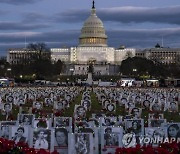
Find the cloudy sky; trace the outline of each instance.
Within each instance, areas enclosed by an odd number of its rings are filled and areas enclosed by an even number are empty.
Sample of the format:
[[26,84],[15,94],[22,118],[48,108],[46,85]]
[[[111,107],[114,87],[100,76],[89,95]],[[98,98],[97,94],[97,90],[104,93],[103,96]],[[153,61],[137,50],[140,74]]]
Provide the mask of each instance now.
[[[78,39],[83,23],[89,15],[92,4],[92,0],[0,0],[0,55],[6,55],[7,50],[10,48],[25,47],[25,39],[27,43],[43,42],[49,46],[47,47],[78,46]],[[121,45],[125,45],[126,47],[145,48],[153,47],[157,43],[161,43],[163,37],[164,46],[169,47],[180,47],[180,0],[96,0],[96,4],[97,14],[104,23],[108,37],[108,46],[118,47]]]

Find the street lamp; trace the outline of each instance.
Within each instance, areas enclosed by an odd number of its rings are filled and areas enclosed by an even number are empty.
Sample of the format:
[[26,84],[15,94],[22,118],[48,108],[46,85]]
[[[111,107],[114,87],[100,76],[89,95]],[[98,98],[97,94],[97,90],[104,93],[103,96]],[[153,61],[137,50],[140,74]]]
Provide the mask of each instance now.
[[70,68],[71,75],[73,75],[74,69],[75,68]]
[[133,75],[136,76],[137,69],[134,68],[133,71]]
[[[11,72],[11,68],[7,68],[7,74],[6,75],[10,77]],[[8,72],[9,72],[9,73],[8,74]]]
[[133,69],[133,72],[137,72],[137,69]]

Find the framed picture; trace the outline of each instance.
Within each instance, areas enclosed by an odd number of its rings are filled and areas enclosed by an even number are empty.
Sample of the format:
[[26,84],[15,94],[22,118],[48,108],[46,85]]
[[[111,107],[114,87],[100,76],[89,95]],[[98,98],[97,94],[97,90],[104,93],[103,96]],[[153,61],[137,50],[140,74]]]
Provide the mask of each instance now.
[[32,129],[33,137],[32,143],[32,147],[37,150],[44,149],[47,151],[51,151],[51,153],[54,149],[53,145],[54,143],[53,144],[54,139],[52,134],[52,130],[50,129],[46,129],[40,128],[38,129]]
[[107,109],[107,105],[111,103],[112,102],[108,99],[104,99],[103,101],[102,99],[102,107],[103,109]]
[[53,104],[53,102],[51,98],[45,98],[45,102],[44,100],[46,106],[52,106]]
[[9,103],[13,103],[14,101],[14,97],[11,95],[10,95],[6,97],[6,102]]
[[117,117],[101,117],[101,126],[114,126],[115,125],[117,121]]
[[4,103],[3,106],[3,111],[6,113],[10,113],[12,110],[12,103]]
[[142,109],[140,108],[134,107],[136,108],[130,108],[129,111],[130,116],[131,115],[135,118],[140,118],[141,117]]
[[150,110],[156,112],[160,112],[162,109],[162,104],[159,102],[155,102],[150,105]]
[[86,110],[84,106],[79,105],[75,105],[74,116],[75,114],[75,119],[77,120],[79,118],[85,118],[86,116]]
[[168,107],[168,111],[171,112],[178,112],[178,102],[173,101],[169,103]]
[[55,117],[54,120],[54,127],[62,127],[67,128],[69,132],[72,132],[72,117]]
[[92,114],[92,118],[94,118],[98,120],[99,118],[99,121],[101,117],[105,117],[105,114],[101,113],[95,113],[97,114],[93,113]]
[[141,106],[146,109],[150,109],[150,104],[151,104],[149,100],[146,100],[142,101],[142,102]]
[[127,101],[125,105],[125,109],[128,110],[131,108],[135,108],[135,103],[132,101]]
[[61,111],[65,109],[65,105],[62,100],[60,101],[55,101],[54,105],[54,109]]
[[10,126],[15,126],[17,122],[15,121],[1,121],[0,124],[0,130],[1,128],[0,134],[2,138],[9,139],[10,133]]
[[166,123],[166,119],[148,119],[148,127],[161,127],[162,124]]
[[10,126],[10,139],[14,141],[15,143],[22,142],[30,144],[29,137],[30,133],[29,132],[29,126]]
[[150,138],[154,138],[155,139],[156,137],[156,140],[159,136],[159,138],[163,138],[167,136],[166,129],[165,127],[145,127],[145,136]]
[[106,110],[109,112],[115,112],[116,110],[116,104],[114,103],[110,103],[106,105]]
[[68,144],[69,146],[68,141],[68,133],[69,133],[67,129],[65,128],[55,128],[55,131],[54,136],[55,134],[54,141],[54,150],[58,150],[56,151],[59,152],[61,154],[68,154]]
[[178,139],[180,138],[180,122],[178,123],[168,123],[162,124],[164,125],[162,126],[166,128],[166,132],[169,139],[173,139],[173,138],[177,140]]
[[115,153],[116,148],[118,147],[122,147],[122,142],[123,132],[123,128],[121,127],[102,127],[101,136],[101,150],[103,154],[103,149],[105,148],[107,150],[106,153]]
[[36,110],[41,110],[43,107],[43,103],[38,101],[34,101],[36,102],[33,102],[33,108],[38,109]]
[[85,107],[87,109],[85,110],[90,110],[91,108],[91,101],[89,100],[81,100],[81,105]]
[[159,145],[158,140],[162,139],[166,139],[164,138],[167,137],[166,128],[164,127],[146,127],[145,130],[145,137],[146,137],[150,138],[149,142],[143,143],[141,144],[144,144],[149,145],[149,144],[156,147]]
[[94,148],[93,142],[93,138],[92,133],[75,133],[73,134],[69,134],[68,139],[70,145],[69,145],[68,149],[69,153],[78,154],[92,154],[93,152],[93,146]]
[[34,121],[35,115],[33,114],[18,114],[18,121],[19,125],[24,125],[22,126],[30,125],[30,127],[33,123],[33,119]]
[[78,133],[91,133],[93,136],[93,141],[94,145],[93,150],[94,148],[94,153],[99,153],[99,144],[100,144],[98,140],[98,128],[94,127],[92,128],[88,128],[84,127],[86,128],[80,128],[78,131]]
[[164,115],[162,114],[156,114],[152,113],[154,114],[149,114],[148,118],[149,116],[149,119],[163,119],[164,117]]
[[125,129],[126,133],[133,133],[137,136],[140,136],[144,134],[144,120],[142,119],[125,119]]
[[46,128],[50,129],[51,127],[51,119],[47,119],[35,118],[33,122],[33,127],[36,128]]

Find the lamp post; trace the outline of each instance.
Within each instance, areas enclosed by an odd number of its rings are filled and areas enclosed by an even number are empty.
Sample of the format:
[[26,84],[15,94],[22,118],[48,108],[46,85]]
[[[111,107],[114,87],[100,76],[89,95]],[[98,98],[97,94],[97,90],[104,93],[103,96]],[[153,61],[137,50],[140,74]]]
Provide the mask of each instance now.
[[133,75],[136,76],[137,69],[134,68],[133,71]]
[[[7,68],[7,76],[10,77],[11,72],[11,68]],[[9,73],[8,74],[8,72],[9,72]]]
[[75,68],[70,68],[71,76],[73,75],[74,69]]

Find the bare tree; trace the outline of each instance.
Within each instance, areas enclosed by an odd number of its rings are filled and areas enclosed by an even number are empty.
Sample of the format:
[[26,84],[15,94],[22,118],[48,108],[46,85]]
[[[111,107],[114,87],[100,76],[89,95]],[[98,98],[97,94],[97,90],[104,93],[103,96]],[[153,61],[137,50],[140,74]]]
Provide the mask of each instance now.
[[32,54],[32,59],[38,60],[45,59],[50,59],[50,52],[49,47],[48,49],[45,43],[32,43],[28,45],[28,49],[35,52],[36,53]]

